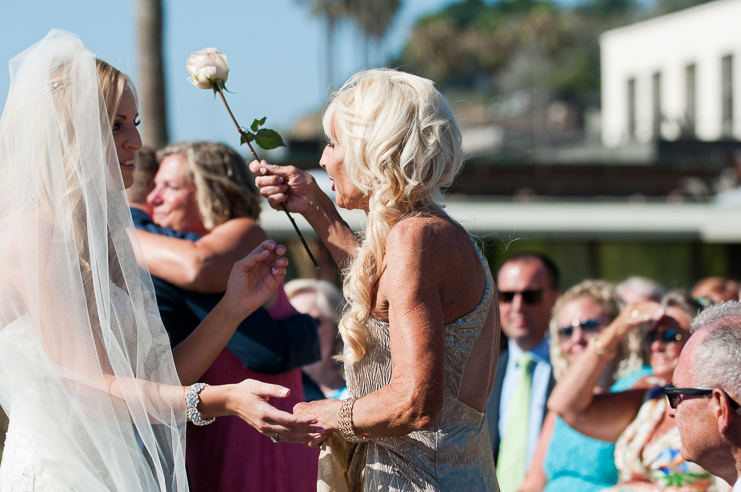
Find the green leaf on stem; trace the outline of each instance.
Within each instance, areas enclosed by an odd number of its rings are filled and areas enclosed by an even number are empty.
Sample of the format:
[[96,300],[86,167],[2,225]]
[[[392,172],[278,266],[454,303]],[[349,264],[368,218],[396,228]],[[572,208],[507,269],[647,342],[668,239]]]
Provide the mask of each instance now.
[[266,119],[266,117],[261,118],[260,120],[256,119],[254,120],[251,126],[251,130],[254,132],[257,132],[260,126],[261,126],[265,123]]
[[285,146],[282,138],[276,131],[269,129],[262,128],[258,130],[255,135],[255,140],[258,145],[262,148],[266,150],[274,149],[278,147]]
[[248,136],[246,142],[244,136],[240,136],[240,145],[244,145],[247,141],[251,142],[256,140],[256,136],[253,132],[245,131],[243,128],[244,135]]

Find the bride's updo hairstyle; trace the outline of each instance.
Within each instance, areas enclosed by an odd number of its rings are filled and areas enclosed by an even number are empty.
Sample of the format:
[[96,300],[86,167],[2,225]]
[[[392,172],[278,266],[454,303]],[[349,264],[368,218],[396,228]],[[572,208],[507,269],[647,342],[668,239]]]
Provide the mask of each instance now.
[[368,343],[365,325],[370,317],[373,289],[381,275],[381,268],[386,249],[387,236],[394,225],[404,218],[424,213],[440,203],[443,189],[451,185],[463,166],[461,135],[448,104],[430,80],[389,69],[373,69],[359,72],[349,79],[332,97],[323,117],[324,133],[332,136],[346,148],[344,167],[349,178],[368,199],[368,222],[361,245],[353,261],[345,273],[344,294],[349,306],[340,323],[339,329],[345,344],[344,361],[352,363],[366,356]]

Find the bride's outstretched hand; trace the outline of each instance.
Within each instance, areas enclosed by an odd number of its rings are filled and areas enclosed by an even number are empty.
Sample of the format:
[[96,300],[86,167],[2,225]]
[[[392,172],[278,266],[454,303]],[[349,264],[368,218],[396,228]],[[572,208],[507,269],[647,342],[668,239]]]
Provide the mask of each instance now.
[[267,301],[280,284],[286,273],[287,259],[282,257],[286,250],[285,246],[279,245],[269,239],[264,241],[249,255],[234,264],[227,285],[227,290],[222,301],[243,318],[247,316]]
[[282,386],[265,383],[251,379],[247,379],[236,385],[229,391],[227,407],[236,415],[241,418],[261,433],[278,441],[297,443],[321,442],[323,429],[317,424],[317,420],[312,417],[293,415],[277,409],[268,403],[270,398],[285,398],[291,390]]
[[260,162],[253,160],[248,167],[256,176],[255,182],[260,190],[261,195],[267,199],[271,207],[279,209],[281,203],[285,203],[286,208],[290,212],[304,214],[308,211],[312,203],[316,203],[316,194],[321,192],[312,176],[292,166],[277,166],[269,164],[264,160]]

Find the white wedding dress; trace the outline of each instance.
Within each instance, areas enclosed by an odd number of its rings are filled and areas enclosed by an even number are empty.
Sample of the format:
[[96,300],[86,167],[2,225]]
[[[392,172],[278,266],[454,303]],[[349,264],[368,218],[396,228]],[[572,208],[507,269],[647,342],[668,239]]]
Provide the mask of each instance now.
[[45,397],[43,388],[52,383],[38,364],[37,350],[30,335],[33,329],[28,316],[23,316],[0,332],[0,355],[3,361],[8,361],[8,352],[12,352],[12,358],[15,367],[9,367],[4,362],[0,367],[0,384],[13,395],[7,412],[12,416],[6,437],[0,469],[0,491],[4,492],[48,490],[53,491],[64,491],[81,490],[75,488],[74,468],[68,468],[56,458],[61,454],[71,456],[75,451],[64,446],[65,434],[73,429],[74,425],[64,425],[50,417],[54,411],[48,406],[54,404]]
[[[105,473],[90,473],[91,465],[93,469],[100,470],[104,468],[104,462],[91,436],[87,435],[84,422],[68,412],[55,408],[56,403],[48,397],[55,392],[50,387],[59,384],[57,376],[49,373],[45,364],[39,362],[45,359],[36,340],[34,328],[27,314],[23,315],[0,332],[0,387],[5,394],[12,394],[7,413],[11,416],[0,466],[0,492],[56,491],[60,492],[83,491],[106,491],[115,489],[115,485]],[[112,308],[121,314],[119,322],[124,329],[131,329],[134,321],[133,313],[129,312],[130,301],[127,294],[114,284],[110,286]],[[133,462],[142,461],[140,456],[131,456]],[[99,462],[94,464],[95,456],[100,456]]]

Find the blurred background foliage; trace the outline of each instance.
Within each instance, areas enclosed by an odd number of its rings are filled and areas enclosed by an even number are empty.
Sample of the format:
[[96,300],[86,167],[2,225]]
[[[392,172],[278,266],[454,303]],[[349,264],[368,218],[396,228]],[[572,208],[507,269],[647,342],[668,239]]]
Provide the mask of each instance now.
[[708,0],[660,0],[650,5],[632,0],[588,0],[573,6],[542,0],[505,0],[494,2],[479,0],[466,0],[446,6],[437,12],[421,18],[415,26],[408,42],[399,56],[390,64],[436,81],[446,93],[476,93],[481,97],[494,96],[526,88],[546,89],[551,97],[582,104],[590,104],[599,102],[600,78],[599,35],[606,30],[703,3]]

